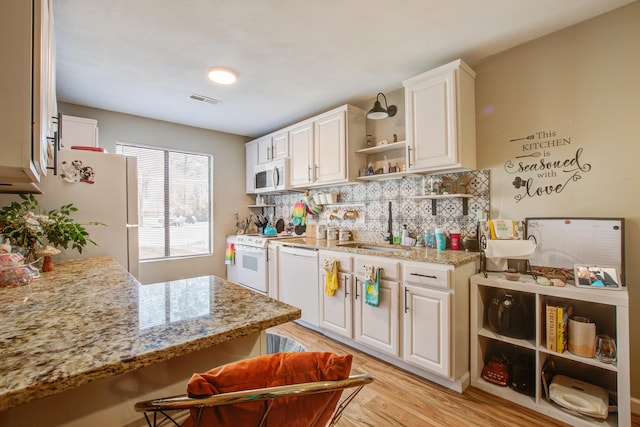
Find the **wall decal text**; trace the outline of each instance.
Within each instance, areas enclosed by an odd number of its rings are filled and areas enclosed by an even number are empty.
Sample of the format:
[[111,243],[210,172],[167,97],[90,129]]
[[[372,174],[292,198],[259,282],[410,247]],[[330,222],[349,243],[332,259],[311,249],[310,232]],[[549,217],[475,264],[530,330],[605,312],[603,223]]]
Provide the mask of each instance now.
[[563,157],[551,151],[561,147],[570,146],[572,142],[570,137],[558,137],[556,131],[541,131],[532,133],[524,137],[510,139],[509,142],[520,142],[523,153],[505,162],[504,169],[508,174],[516,175],[512,183],[513,187],[518,191],[514,198],[518,202],[526,198],[531,198],[560,193],[571,183],[579,181],[585,173],[591,172],[592,166],[583,159],[584,148],[577,148],[575,152],[568,156]]

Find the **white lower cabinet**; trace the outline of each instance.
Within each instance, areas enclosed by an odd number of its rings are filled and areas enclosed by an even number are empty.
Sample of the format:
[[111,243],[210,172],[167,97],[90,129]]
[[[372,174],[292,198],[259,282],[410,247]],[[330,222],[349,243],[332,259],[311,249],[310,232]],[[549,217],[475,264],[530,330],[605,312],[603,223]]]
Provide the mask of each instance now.
[[448,332],[450,328],[451,293],[412,285],[405,284],[404,289],[403,343],[403,359],[407,362],[430,371],[447,377],[451,377],[450,366],[450,337]]
[[[325,251],[321,251],[319,258],[319,269],[320,273],[319,288],[320,295],[319,299],[320,303],[320,327],[326,330],[340,335],[350,339],[353,337],[353,304],[352,300],[353,286],[353,256],[344,254]],[[326,274],[324,267],[326,260],[336,260],[338,269],[338,288],[334,295],[330,296],[325,292]]]
[[[354,337],[355,341],[389,355],[396,357],[400,356],[399,300],[400,278],[400,262],[390,258],[356,255],[355,260],[355,290],[353,295],[355,307],[355,320]],[[372,306],[365,303],[365,276],[364,272],[367,265],[380,268],[379,301],[378,306]]]
[[[325,250],[320,250],[320,326],[327,335],[414,373],[457,391],[461,392],[469,383],[469,278],[478,271],[474,262],[458,266],[410,261],[388,257],[380,257]],[[364,298],[365,264],[380,268],[379,304],[375,306],[367,305]],[[334,296],[328,296],[324,291],[325,277],[324,260],[329,258],[338,261],[339,287]]]
[[399,283],[394,281],[380,280],[379,289],[379,306],[366,305],[363,293],[364,283],[364,276],[356,276],[355,284],[356,288],[355,295],[355,341],[377,350],[393,356],[399,356],[399,296]]

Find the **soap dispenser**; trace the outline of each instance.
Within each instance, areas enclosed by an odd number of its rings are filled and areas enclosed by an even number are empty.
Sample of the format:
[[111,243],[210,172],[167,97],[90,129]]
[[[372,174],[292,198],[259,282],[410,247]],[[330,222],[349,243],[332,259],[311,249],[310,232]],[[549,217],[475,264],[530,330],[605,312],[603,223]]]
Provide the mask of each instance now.
[[407,245],[407,238],[409,237],[408,233],[407,226],[406,224],[403,224],[402,235],[401,239],[402,243],[402,245]]

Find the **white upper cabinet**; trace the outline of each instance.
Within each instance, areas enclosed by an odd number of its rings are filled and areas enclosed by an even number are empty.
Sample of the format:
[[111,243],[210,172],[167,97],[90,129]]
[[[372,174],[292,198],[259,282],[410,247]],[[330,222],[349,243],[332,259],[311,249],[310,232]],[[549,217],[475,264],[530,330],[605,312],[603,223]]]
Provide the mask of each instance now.
[[273,136],[272,141],[272,160],[278,160],[286,158],[289,156],[289,133],[286,131],[277,133]]
[[414,172],[430,172],[475,169],[476,165],[475,122],[475,100],[474,87],[475,73],[462,60],[457,60],[404,81],[405,93],[407,148],[407,160],[408,170]]
[[291,146],[290,181],[291,186],[302,186],[306,185],[312,181],[313,164],[314,130],[314,125],[313,121],[308,121],[297,125],[289,130]]
[[271,160],[272,144],[272,139],[269,135],[269,137],[265,137],[258,140],[257,139],[258,159],[258,164],[266,163]]
[[55,140],[55,134],[58,130],[58,118],[56,88],[55,57],[55,38],[53,16],[53,0],[34,0],[35,33],[40,32],[38,37],[34,36],[35,45],[33,70],[34,74],[33,117],[37,117],[36,113],[39,109],[40,120],[34,120],[34,153],[40,153],[33,156],[38,168],[38,172],[42,175],[47,175],[47,167],[50,163],[49,159]]
[[257,144],[257,160],[259,164],[286,158],[290,159],[289,179],[291,187],[296,189],[321,186],[356,181],[360,168],[364,166],[364,158],[353,153],[366,145],[365,134],[365,111],[347,104],[255,140]]
[[261,164],[276,160],[287,158],[289,155],[289,133],[285,131],[258,139],[258,163]]
[[99,147],[99,141],[97,121],[98,120],[64,115],[62,118],[64,134],[61,139],[61,147],[69,149],[73,146],[80,146]]
[[315,137],[314,152],[315,183],[325,183],[334,182],[346,179],[347,158],[345,129],[346,125],[345,120],[345,111],[341,111],[322,117],[314,122]]
[[364,164],[362,158],[352,153],[365,146],[365,111],[349,105],[345,105],[315,117],[291,128],[290,132],[292,173],[291,182],[292,187],[313,187],[355,181],[358,175],[359,170]]
[[0,141],[0,192],[25,192],[38,193],[42,192],[37,186],[41,176],[47,173],[50,149],[55,138],[56,124],[54,118],[57,114],[55,91],[55,62],[53,25],[51,0],[13,1],[3,4],[3,9],[0,15],[0,57],[12,59],[4,61],[0,76],[0,128],[4,131]]

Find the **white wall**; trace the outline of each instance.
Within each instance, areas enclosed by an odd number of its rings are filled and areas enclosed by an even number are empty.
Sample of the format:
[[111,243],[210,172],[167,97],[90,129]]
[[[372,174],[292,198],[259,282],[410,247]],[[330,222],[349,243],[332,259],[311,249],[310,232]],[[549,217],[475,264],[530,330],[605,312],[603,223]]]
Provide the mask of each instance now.
[[140,282],[145,283],[154,283],[162,281],[213,274],[222,277],[226,277],[224,258],[226,235],[236,233],[234,212],[237,208],[243,218],[247,213],[243,207],[251,203],[251,199],[245,193],[245,152],[244,143],[249,139],[241,136],[174,124],[166,122],[65,103],[59,103],[59,109],[63,114],[94,119],[98,120],[99,134],[99,145],[111,153],[115,152],[115,142],[123,142],[169,148],[176,148],[187,151],[212,154],[214,159],[213,170],[214,174],[213,205],[214,239],[212,256],[180,258],[167,261],[150,261],[142,262],[140,268]]
[[[640,204],[637,187],[640,182],[640,83],[640,2],[635,2],[620,9],[488,58],[473,66],[476,73],[477,167],[491,169],[491,216],[518,219],[537,216],[584,217],[626,217],[625,230],[627,284],[630,296],[631,360],[640,360],[640,263]],[[569,161],[566,166],[539,171],[513,171],[509,165],[539,165],[541,161]],[[631,363],[631,395],[640,399],[640,366]],[[529,192],[513,185],[517,177],[530,182]],[[535,152],[542,153],[541,157],[515,158]],[[538,188],[548,189],[552,194],[535,195]],[[510,142],[511,138],[528,138],[532,134],[531,139]]]

